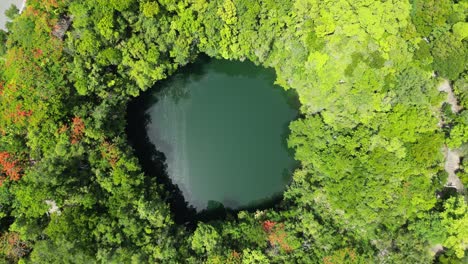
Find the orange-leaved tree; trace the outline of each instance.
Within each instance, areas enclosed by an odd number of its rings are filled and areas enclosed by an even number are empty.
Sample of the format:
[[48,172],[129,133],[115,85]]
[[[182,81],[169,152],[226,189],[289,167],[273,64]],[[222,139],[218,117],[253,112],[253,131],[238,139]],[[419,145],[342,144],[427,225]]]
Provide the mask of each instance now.
[[2,185],[4,180],[8,177],[10,180],[17,181],[21,178],[21,168],[19,165],[17,160],[13,158],[11,154],[7,152],[0,152],[0,186]]
[[78,118],[77,116],[72,119],[72,126],[71,143],[74,144],[78,143],[82,138],[84,133],[85,127],[84,121],[79,117]]

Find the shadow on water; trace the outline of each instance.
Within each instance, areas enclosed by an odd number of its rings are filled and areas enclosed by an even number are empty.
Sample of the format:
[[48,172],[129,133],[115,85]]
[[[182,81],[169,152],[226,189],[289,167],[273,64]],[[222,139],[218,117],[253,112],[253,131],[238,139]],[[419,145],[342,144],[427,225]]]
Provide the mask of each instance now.
[[[259,66],[257,66],[253,63],[249,61],[239,62],[241,61],[230,61],[229,63],[225,63],[225,61],[221,60],[215,60],[213,64],[209,66],[212,71],[219,74],[226,74],[226,72],[229,72],[229,76],[234,77],[256,78],[269,79],[273,76],[275,76],[273,68],[263,68],[259,72]],[[204,57],[202,63],[207,62],[211,60],[209,57]]]
[[158,102],[154,93],[146,93],[128,103],[127,110],[127,131],[128,139],[134,150],[147,177],[156,178],[157,183],[164,187],[164,195],[165,201],[169,203],[171,210],[174,214],[175,222],[179,224],[190,222],[196,212],[194,208],[189,206],[177,185],[173,184],[167,173],[166,157],[163,152],[158,151],[156,147],[150,142],[146,129],[150,119],[146,111],[149,102]]
[[[162,96],[171,96],[176,102],[190,96],[187,84],[195,80],[199,80],[205,76],[206,70],[204,66],[212,59],[202,54],[195,62],[182,68],[168,79],[158,82],[155,86],[129,102],[127,108],[127,125],[126,130],[128,138],[143,169],[149,179],[148,184],[152,184],[151,180],[155,180],[164,187],[163,197],[169,205],[176,223],[185,225],[189,228],[195,228],[198,221],[205,222],[226,219],[235,219],[239,211],[253,211],[271,208],[278,209],[282,207],[283,193],[276,193],[267,198],[251,202],[246,206],[241,206],[233,199],[226,198],[221,201],[209,201],[206,210],[198,211],[186,201],[181,190],[171,179],[167,171],[166,155],[157,148],[151,141],[147,132],[147,128],[151,118],[147,112]],[[219,69],[219,73],[223,73],[227,70],[234,75],[241,76],[263,76],[270,79],[271,73],[259,72],[258,67],[249,62],[244,62],[241,70],[237,67],[228,67],[232,63],[218,65],[228,65],[223,69]],[[300,105],[297,95],[293,90],[283,91],[290,106],[298,109]],[[293,157],[293,150],[288,148],[286,139],[290,132],[287,122],[281,135],[288,153]],[[287,185],[292,179],[293,169],[284,169],[283,178]],[[297,168],[297,162],[293,168]]]
[[279,209],[282,207],[283,193],[278,193],[266,198],[249,203],[249,205],[245,206],[239,207],[237,202],[232,200],[226,199],[222,202],[218,201],[209,201],[208,204],[207,209],[197,213],[192,220],[194,224],[199,221],[206,222],[215,220],[230,219],[235,219],[240,211],[245,211],[254,212],[258,210],[273,209]]
[[201,78],[204,74],[202,67],[192,67],[188,66],[181,69],[168,79],[160,81],[152,88],[142,93],[136,98],[130,101],[127,106],[127,124],[126,131],[129,141],[133,148],[143,170],[148,178],[155,178],[157,183],[162,185],[164,189],[163,197],[169,205],[174,217],[174,221],[178,224],[192,223],[197,211],[185,201],[183,194],[179,187],[173,183],[167,172],[166,155],[157,149],[150,139],[147,130],[150,120],[150,116],[147,112],[153,105],[157,103],[162,96],[170,96],[176,101],[182,100],[190,96],[189,91],[185,89],[187,82],[194,78]]

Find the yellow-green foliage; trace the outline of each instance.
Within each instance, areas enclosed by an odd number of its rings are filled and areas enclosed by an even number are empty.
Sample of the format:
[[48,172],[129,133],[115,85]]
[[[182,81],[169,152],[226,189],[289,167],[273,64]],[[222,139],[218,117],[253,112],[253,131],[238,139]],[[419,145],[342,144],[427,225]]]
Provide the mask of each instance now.
[[[17,234],[25,246],[23,257],[35,263],[90,262],[112,263],[333,263],[432,263],[435,257],[428,252],[437,242],[445,246],[437,261],[453,263],[466,261],[466,199],[446,187],[443,150],[445,144],[465,156],[468,136],[467,101],[467,1],[439,0],[380,1],[370,0],[214,0],[117,0],[49,1],[30,0],[22,15],[9,12],[14,20],[0,37],[0,152],[14,155],[22,166],[20,181],[3,180],[0,190],[0,234]],[[301,105],[301,117],[291,123],[288,143],[300,164],[278,207],[256,212],[240,212],[238,217],[207,223],[175,223],[169,204],[174,190],[165,190],[157,175],[143,171],[125,137],[125,112],[128,101],[193,60],[201,53],[231,60],[250,60],[261,66],[274,68],[279,86],[297,91]],[[441,78],[449,79],[462,110],[456,114],[442,106],[446,94],[437,90]],[[71,25],[62,41],[51,34],[64,20],[70,19]],[[54,202],[60,210],[53,212],[45,201]],[[458,175],[466,175],[463,163]]]

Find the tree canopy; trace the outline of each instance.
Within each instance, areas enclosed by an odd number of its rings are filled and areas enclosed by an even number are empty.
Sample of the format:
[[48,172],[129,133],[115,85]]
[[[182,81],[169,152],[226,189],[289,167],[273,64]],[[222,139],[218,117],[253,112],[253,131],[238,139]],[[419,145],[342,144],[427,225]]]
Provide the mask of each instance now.
[[[443,148],[454,150],[461,159],[456,175],[465,187],[468,183],[467,161],[468,117],[467,111],[468,0],[393,0],[385,1],[363,0],[259,0],[140,0],[29,0],[22,14],[12,7],[6,14],[13,20],[0,35],[0,257],[11,263],[270,263],[461,263],[467,262],[468,228],[466,188],[454,190],[447,168]],[[288,144],[300,163],[282,201],[273,208],[253,212],[243,211],[220,220],[192,224],[176,223],[170,204],[170,196],[158,173],[145,172],[126,136],[126,105],[134,98],[194,60],[202,53],[212,57],[233,60],[249,60],[260,66],[274,68],[278,85],[297,92],[301,105],[301,117],[291,123]],[[451,94],[460,111],[451,111],[448,98]],[[438,89],[445,79],[451,86],[449,93]],[[56,31],[64,31],[63,38],[57,36]]]

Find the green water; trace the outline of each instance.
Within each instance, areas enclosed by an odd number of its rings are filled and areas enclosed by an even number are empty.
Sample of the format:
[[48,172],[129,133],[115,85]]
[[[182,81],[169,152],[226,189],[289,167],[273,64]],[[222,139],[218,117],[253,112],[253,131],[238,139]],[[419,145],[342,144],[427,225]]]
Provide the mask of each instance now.
[[292,104],[294,97],[289,96],[281,87],[273,85],[275,77],[273,71],[257,67],[249,62],[235,62],[203,59],[185,68],[155,88],[150,93],[154,103],[145,110],[150,119],[147,125],[147,135],[156,148],[166,156],[167,172],[173,183],[179,187],[186,201],[198,211],[205,209],[210,205],[222,203],[227,208],[236,209],[261,203],[282,192],[288,183],[295,164],[286,144],[289,122],[296,118],[297,110]]

